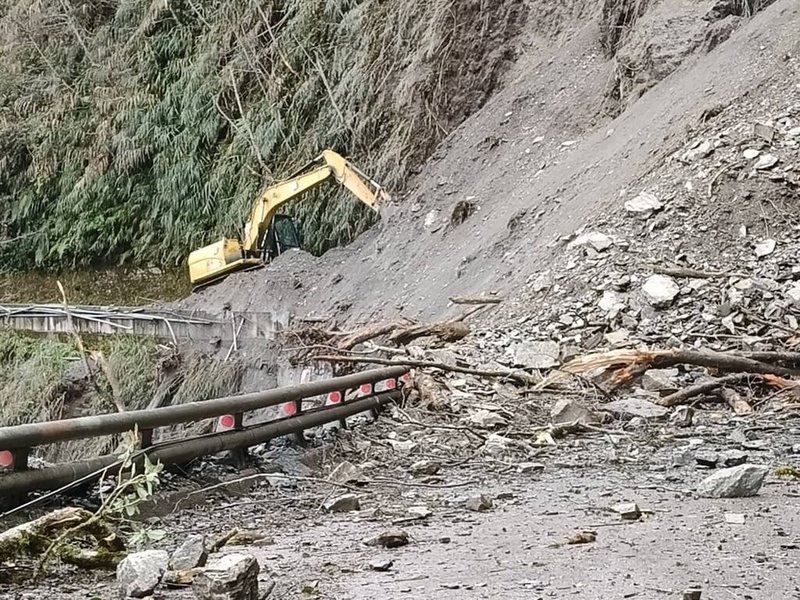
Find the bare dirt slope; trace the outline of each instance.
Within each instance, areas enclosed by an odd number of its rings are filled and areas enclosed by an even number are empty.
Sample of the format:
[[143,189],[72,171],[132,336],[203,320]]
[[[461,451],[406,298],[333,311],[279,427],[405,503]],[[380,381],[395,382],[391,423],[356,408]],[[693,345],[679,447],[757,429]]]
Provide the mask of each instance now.
[[[287,255],[263,272],[239,275],[186,301],[186,305],[207,308],[229,303],[235,309],[267,310],[293,305],[297,315],[312,313],[364,321],[383,315],[433,316],[442,313],[450,295],[496,290],[512,295],[519,294],[529,277],[563,252],[553,242],[597,216],[621,210],[622,204],[642,190],[649,175],[692,138],[691,130],[715,114],[746,99],[752,106],[771,102],[775,94],[797,93],[800,9],[793,0],[779,0],[751,18],[725,13],[726,3],[667,1],[649,7],[638,21],[613,22],[615,2],[606,3],[605,10],[591,2],[542,3],[518,39],[520,57],[507,76],[506,84],[486,106],[449,135],[415,180],[412,193],[386,209],[382,223],[347,248],[332,251],[319,259]],[[472,213],[461,224],[451,219],[458,205],[461,215]],[[676,189],[684,182],[664,181],[662,185]],[[608,30],[629,32],[617,40]]]

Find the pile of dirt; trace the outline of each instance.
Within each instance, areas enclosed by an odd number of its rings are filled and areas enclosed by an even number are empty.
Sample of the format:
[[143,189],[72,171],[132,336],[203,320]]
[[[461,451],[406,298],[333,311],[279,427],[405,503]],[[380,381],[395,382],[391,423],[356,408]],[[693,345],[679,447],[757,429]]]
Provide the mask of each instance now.
[[[787,95],[796,92],[798,7],[787,0],[774,2],[753,16],[721,10],[720,2],[643,4],[627,18],[625,30],[611,45],[608,40],[609,22],[617,13],[591,3],[564,3],[551,20],[531,18],[519,37],[523,50],[499,92],[479,111],[446,138],[415,181],[415,193],[386,209],[382,222],[351,245],[313,260],[285,260],[266,270],[239,277],[186,301],[205,310],[220,310],[225,303],[269,310],[271,297],[285,297],[294,315],[327,317],[350,322],[366,322],[399,315],[429,317],[442,315],[450,296],[495,290],[510,297],[526,298],[525,287],[564,252],[559,241],[594,219],[619,213],[623,204],[645,188],[662,189],[661,198],[676,195],[686,181],[676,182],[665,164],[676,151],[698,139],[697,130],[722,112],[749,111],[736,124],[777,117],[793,103]],[[626,105],[614,119],[608,111],[608,83],[617,77],[620,57],[641,63],[635,84],[650,90]],[[702,225],[721,200],[717,198],[700,208],[691,198],[679,213],[681,221]],[[718,193],[731,197],[740,184],[720,175]],[[732,30],[723,35],[709,33],[723,21]],[[705,252],[715,253],[714,238],[706,236]],[[763,189],[768,194],[790,189],[777,185]],[[676,18],[686,21],[681,27],[666,26]]]

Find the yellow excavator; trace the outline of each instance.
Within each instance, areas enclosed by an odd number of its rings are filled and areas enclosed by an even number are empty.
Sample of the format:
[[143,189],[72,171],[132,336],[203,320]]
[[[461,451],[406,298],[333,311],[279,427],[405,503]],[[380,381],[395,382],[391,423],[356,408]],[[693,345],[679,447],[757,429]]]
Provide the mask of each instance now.
[[389,200],[389,195],[380,185],[365,175],[362,171],[332,150],[324,150],[322,154],[299,169],[287,178],[272,185],[263,191],[253,204],[249,219],[244,227],[244,239],[225,238],[190,253],[188,263],[190,280],[195,289],[219,281],[232,272],[262,266],[288,249],[300,247],[300,236],[290,215],[278,214],[278,209],[285,203],[294,199],[332,177],[336,182],[350,190],[358,199],[377,212],[382,204]]

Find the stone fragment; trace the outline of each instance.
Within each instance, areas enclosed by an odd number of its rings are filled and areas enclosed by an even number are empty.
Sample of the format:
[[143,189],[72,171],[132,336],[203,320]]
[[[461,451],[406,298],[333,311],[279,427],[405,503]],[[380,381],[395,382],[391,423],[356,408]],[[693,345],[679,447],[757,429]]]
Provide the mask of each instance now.
[[773,155],[769,154],[764,154],[759,157],[754,166],[754,169],[761,170],[767,170],[772,168],[778,163],[779,159]]
[[685,152],[682,156],[683,161],[689,163],[693,162],[701,158],[707,157],[715,150],[712,142],[706,139],[705,141],[697,143],[691,148]]
[[648,278],[642,287],[642,291],[649,304],[655,308],[668,307],[679,293],[680,289],[676,282],[671,277],[659,274],[654,274]]
[[612,510],[620,515],[623,520],[636,520],[640,518],[642,513],[639,507],[636,503],[621,503],[612,507]]
[[587,408],[577,401],[566,398],[562,398],[555,403],[550,412],[552,424],[567,424],[572,423],[589,424],[598,423],[599,421],[597,416]]
[[749,497],[757,495],[768,472],[768,467],[750,464],[745,464],[720,470],[705,479],[699,484],[697,491],[700,496],[715,498],[728,498]]
[[693,421],[694,411],[690,406],[677,406],[674,410],[670,418],[670,420],[675,426],[683,428],[690,427]]
[[384,572],[389,571],[392,567],[394,562],[392,558],[386,557],[376,557],[370,560],[369,565],[370,569],[376,571],[380,572]]
[[354,494],[345,494],[328,499],[323,505],[323,509],[327,512],[337,513],[344,512],[348,512],[360,510],[360,501],[358,496]]
[[697,588],[691,588],[683,591],[683,600],[701,600],[702,595],[702,591]]
[[714,452],[699,452],[695,454],[695,461],[698,465],[709,468],[716,468],[719,461],[719,455]]
[[364,539],[361,543],[373,547],[378,546],[390,549],[400,547],[409,544],[409,536],[405,531],[397,529],[395,530],[388,530],[376,536]]
[[440,464],[437,462],[429,460],[421,460],[412,464],[409,468],[410,473],[415,476],[429,476],[436,475],[440,469]]
[[118,564],[116,574],[118,586],[122,597],[144,598],[151,595],[160,582],[166,570],[169,559],[168,552],[161,550],[149,550],[128,555]]
[[613,312],[617,312],[625,307],[625,305],[618,293],[611,290],[606,290],[598,302],[598,307],[604,311],[609,313]]
[[745,515],[740,513],[726,513],[724,517],[726,523],[730,524],[741,525],[745,524]]
[[632,397],[613,401],[602,406],[602,410],[624,417],[630,418],[639,417],[643,419],[664,419],[669,413],[669,409],[658,405],[641,398]]
[[512,351],[514,363],[519,366],[537,369],[546,369],[554,367],[559,364],[560,347],[558,343],[549,341],[535,341],[531,342],[521,342],[514,345],[511,350]]
[[663,208],[663,204],[652,194],[647,192],[642,192],[632,199],[625,202],[624,207],[627,212],[638,216],[647,217],[653,213]]
[[204,566],[208,557],[206,546],[206,537],[201,534],[196,535],[191,535],[180,544],[173,553],[170,562],[170,569],[177,571],[184,571]]
[[328,480],[342,484],[357,483],[365,480],[363,472],[357,467],[348,461],[343,461],[332,471],[328,477]]
[[484,409],[479,409],[476,411],[471,412],[467,418],[467,422],[480,428],[489,429],[506,424],[506,419],[497,413]]
[[520,463],[517,467],[517,472],[521,474],[531,474],[543,471],[545,469],[545,465],[543,463],[529,462]]
[[203,571],[195,576],[192,585],[192,590],[197,600],[259,600],[258,577],[260,569],[258,562],[252,555],[243,553],[231,553],[223,556],[209,564]]
[[748,459],[748,454],[740,450],[732,450],[728,450],[720,454],[721,462],[721,466],[726,467],[732,467],[741,465],[746,463]]
[[748,148],[743,151],[743,157],[747,160],[752,160],[759,156],[760,155],[760,151],[756,149]]
[[599,252],[601,252],[611,247],[614,243],[612,238],[600,232],[593,231],[581,234],[568,244],[569,247],[584,246],[590,246]]
[[670,368],[666,369],[649,369],[643,374],[641,382],[643,389],[656,392],[666,390],[672,391],[678,388],[675,381],[679,374],[678,368]]
[[482,494],[468,497],[465,503],[465,509],[475,512],[481,512],[486,511],[492,508],[493,504],[491,497]]
[[757,258],[762,258],[768,256],[774,252],[776,245],[776,240],[768,238],[757,243],[754,248],[755,253]]

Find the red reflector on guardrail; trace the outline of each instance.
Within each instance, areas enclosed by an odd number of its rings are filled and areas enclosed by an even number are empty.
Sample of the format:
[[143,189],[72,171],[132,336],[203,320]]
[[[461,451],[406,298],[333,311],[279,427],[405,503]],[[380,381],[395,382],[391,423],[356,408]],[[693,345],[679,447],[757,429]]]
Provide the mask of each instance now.
[[282,405],[281,408],[282,413],[287,416],[291,416],[296,414],[297,410],[296,404],[293,402],[287,402]]
[[337,391],[333,391],[328,394],[328,402],[331,404],[336,404],[341,402],[342,398],[341,392]]
[[218,425],[219,425],[218,429],[222,429],[226,430],[234,428],[235,420],[233,415],[222,415],[218,421]]
[[363,385],[362,383],[359,389],[362,394],[370,394],[372,391],[372,385],[368,383],[364,383]]
[[13,462],[13,455],[11,451],[4,450],[6,451],[0,451],[0,467],[8,467],[12,466]]

